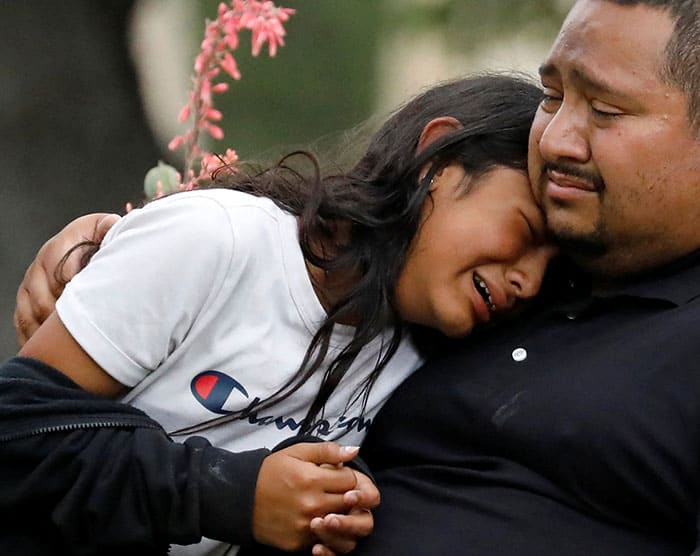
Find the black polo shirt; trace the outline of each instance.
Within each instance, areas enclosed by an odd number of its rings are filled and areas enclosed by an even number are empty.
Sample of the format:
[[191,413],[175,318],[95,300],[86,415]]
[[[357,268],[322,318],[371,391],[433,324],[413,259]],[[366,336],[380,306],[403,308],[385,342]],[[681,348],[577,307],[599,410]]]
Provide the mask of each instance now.
[[[383,501],[375,513],[376,529],[357,552],[362,555],[427,555],[450,554],[489,556],[512,555],[688,555],[696,549],[700,458],[700,252],[683,261],[616,291],[575,296],[575,300],[544,307],[533,314],[491,332],[471,337],[424,366],[394,394],[375,420],[361,453],[376,473]],[[571,291],[581,289],[572,281]]]

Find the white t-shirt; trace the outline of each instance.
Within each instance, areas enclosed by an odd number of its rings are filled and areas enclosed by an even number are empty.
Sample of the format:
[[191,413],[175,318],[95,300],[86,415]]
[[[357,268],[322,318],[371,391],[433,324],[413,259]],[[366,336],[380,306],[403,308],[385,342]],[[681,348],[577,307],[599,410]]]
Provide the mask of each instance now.
[[[247,407],[256,398],[265,399],[279,389],[298,368],[325,313],[312,286],[298,241],[296,218],[280,209],[271,200],[229,190],[200,190],[173,195],[131,212],[112,228],[88,266],[69,283],[57,304],[58,315],[76,341],[107,373],[132,389],[123,399],[146,412],[171,432]],[[375,366],[383,338],[377,338],[363,350],[326,405],[323,422],[313,433],[325,439],[359,445],[374,414],[398,385],[421,364],[420,356],[406,339],[372,388],[364,415],[358,402],[346,409],[362,381]],[[296,432],[321,384],[321,370],[292,396],[266,410],[196,433],[207,438],[216,446],[234,451],[271,447]],[[335,326],[327,363],[352,335],[351,327]],[[190,546],[188,554],[208,553]]]

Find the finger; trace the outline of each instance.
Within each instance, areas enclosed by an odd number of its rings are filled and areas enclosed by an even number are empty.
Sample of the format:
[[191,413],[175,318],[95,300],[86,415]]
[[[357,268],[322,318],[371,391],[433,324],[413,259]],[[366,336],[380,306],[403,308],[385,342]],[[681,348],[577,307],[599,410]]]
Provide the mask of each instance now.
[[313,513],[309,514],[309,518],[333,514],[340,514],[352,510],[346,505],[343,494],[325,493],[315,498],[313,506]]
[[319,541],[326,549],[343,554],[351,551],[356,547],[357,539],[369,535],[373,528],[373,519],[370,512],[362,511],[350,515],[334,514],[329,514],[322,518],[315,518],[310,524],[311,531],[315,534]]
[[311,556],[337,556],[336,553],[331,550],[327,547],[321,544],[317,544],[312,547]]
[[31,304],[31,300],[29,294],[24,288],[20,288],[17,295],[15,311],[13,317],[13,321],[15,328],[17,340],[20,347],[24,345],[31,335],[35,332],[39,325],[32,317]]
[[95,228],[95,232],[92,239],[97,243],[101,243],[104,237],[111,227],[121,218],[118,214],[110,213],[103,216],[98,220]]
[[106,232],[120,219],[117,214],[95,213],[81,217],[71,222],[42,246],[33,262],[28,268],[18,290],[13,318],[18,341],[21,347],[54,310],[55,302],[63,291],[64,283],[70,280],[82,267],[82,258],[85,252],[81,249],[76,250],[69,258],[62,263],[63,256],[75,245],[86,240],[100,242]]
[[49,280],[41,266],[34,262],[29,267],[22,282],[17,291],[15,308],[13,319],[18,341],[21,347],[25,343],[47,317],[53,312],[55,297],[50,289]]
[[[287,461],[284,465],[290,469],[296,469],[294,475],[295,481],[302,490],[314,489],[316,492],[342,494],[348,491],[356,489],[357,479],[351,468],[317,463],[319,457],[323,456],[323,450],[316,452],[314,444],[306,443],[299,443],[273,453],[268,457],[282,462]],[[340,447],[336,445],[332,449],[339,451]]]
[[31,264],[26,273],[23,281],[18,291],[24,290],[29,298],[30,306],[33,318],[40,323],[44,321],[53,312],[56,300],[63,291],[63,284],[59,283],[56,279],[52,268],[44,265],[41,259],[37,259]]
[[[87,247],[81,247],[73,249],[78,242],[66,246],[52,245],[46,244],[51,247],[50,251],[45,254],[40,251],[36,259],[37,266],[42,267],[47,282],[51,292],[56,298],[60,296],[66,284],[73,279],[78,272],[83,268],[84,264],[83,257],[85,254]],[[64,260],[64,255],[70,253]]]
[[319,443],[300,443],[284,449],[288,454],[298,458],[318,465],[323,464],[335,465],[352,460],[358,453],[360,447],[354,446],[342,446],[333,442],[323,442]]
[[374,518],[372,514],[369,510],[354,509],[349,514],[328,514],[323,517],[322,525],[319,527],[319,531],[338,536],[354,537],[355,538],[368,536],[372,531],[374,527]]
[[[322,553],[345,554],[351,552],[357,546],[357,538],[353,536],[348,536],[341,534],[336,534],[329,530],[325,530],[323,526],[318,526],[319,533],[317,534],[318,542],[316,546],[323,547],[323,550],[318,549],[317,552]],[[313,527],[311,532],[316,533],[316,531]]]
[[334,469],[338,469],[342,467],[343,465],[343,463],[333,464],[324,463],[319,466],[323,468]]
[[363,473],[353,470],[357,480],[357,487],[350,491],[346,492],[345,496],[346,502],[349,506],[355,506],[366,509],[373,509],[379,505],[381,498],[379,490],[372,480]]
[[[78,218],[70,223],[44,245],[37,255],[36,261],[46,269],[46,275],[54,279],[55,273],[65,254],[78,244],[86,241],[100,243],[108,231],[120,218],[118,214],[104,213],[92,213]],[[85,249],[76,249],[71,254],[62,264],[61,271],[61,281],[53,280],[52,284],[54,293],[60,294],[64,285],[62,281],[70,281],[82,268]]]
[[[338,494],[344,499],[346,492],[357,490],[357,480],[355,475],[350,468],[335,468],[317,467],[315,472],[318,487],[324,492]],[[344,502],[346,508],[350,508],[353,504],[348,504]]]
[[377,489],[376,494],[371,495],[361,490],[351,490],[344,493],[344,501],[348,508],[356,507],[357,508],[367,510],[371,510],[377,507],[380,503],[379,491]]

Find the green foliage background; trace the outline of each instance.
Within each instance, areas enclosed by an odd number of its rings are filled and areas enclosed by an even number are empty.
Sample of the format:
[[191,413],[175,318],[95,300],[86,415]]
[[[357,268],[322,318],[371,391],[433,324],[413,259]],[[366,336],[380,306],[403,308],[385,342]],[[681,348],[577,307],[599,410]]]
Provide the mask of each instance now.
[[[250,55],[248,35],[236,52],[236,58],[243,77],[230,88],[228,93],[217,98],[217,105],[225,115],[223,125],[226,135],[224,142],[235,147],[242,158],[258,157],[274,151],[305,145],[319,137],[353,125],[370,115],[376,90],[374,62],[381,30],[381,18],[377,18],[377,8],[382,2],[350,0],[282,0],[277,4],[298,10],[285,25],[287,33],[286,46],[279,49],[275,58],[269,58],[265,50],[255,59]],[[208,0],[201,3],[202,18],[215,14],[218,2]]]
[[[517,33],[527,33],[537,41],[552,41],[572,0],[466,0],[430,1],[408,0],[278,0],[278,4],[296,9],[297,13],[287,23],[286,44],[272,60],[263,53],[256,60],[251,57],[244,41],[235,56],[244,77],[216,101],[224,113],[225,144],[234,146],[242,158],[266,156],[295,147],[302,147],[319,138],[353,127],[373,114],[377,92],[377,61],[382,39],[386,34],[434,28],[444,35],[450,48],[459,51],[475,49],[494,40]],[[201,0],[200,5],[201,19],[192,27],[195,44],[201,36],[203,20],[216,14],[217,0]]]

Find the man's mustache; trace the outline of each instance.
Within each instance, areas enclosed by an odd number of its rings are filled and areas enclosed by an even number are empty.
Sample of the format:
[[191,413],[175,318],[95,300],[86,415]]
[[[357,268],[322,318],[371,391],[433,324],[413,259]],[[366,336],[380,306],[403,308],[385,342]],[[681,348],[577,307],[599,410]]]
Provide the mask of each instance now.
[[603,192],[606,187],[604,180],[599,174],[585,170],[572,164],[560,163],[549,163],[545,162],[543,165],[543,175],[550,171],[558,173],[567,176],[580,179],[585,181],[592,185],[596,192]]

